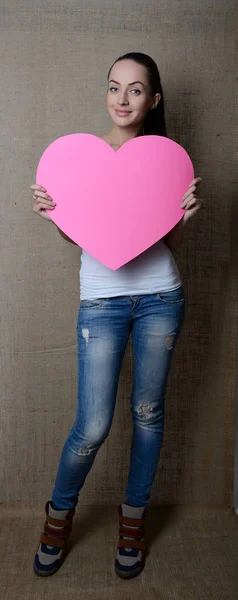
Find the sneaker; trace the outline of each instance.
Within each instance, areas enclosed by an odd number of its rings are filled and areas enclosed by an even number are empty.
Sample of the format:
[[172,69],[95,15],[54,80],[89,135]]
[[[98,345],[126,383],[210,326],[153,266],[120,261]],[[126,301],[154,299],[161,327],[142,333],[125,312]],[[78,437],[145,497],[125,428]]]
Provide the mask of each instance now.
[[67,510],[54,509],[50,501],[48,501],[45,506],[46,519],[44,526],[44,531],[40,538],[40,545],[34,560],[34,570],[37,575],[45,577],[54,574],[61,566],[65,557],[65,548],[67,540],[72,528],[72,520],[75,513],[75,509]]
[[146,548],[144,538],[144,524],[147,511],[145,507],[135,507],[124,504],[118,506],[119,522],[119,539],[117,549],[117,556],[115,562],[115,569],[116,573],[120,578],[129,579],[139,575],[144,567],[145,561]]

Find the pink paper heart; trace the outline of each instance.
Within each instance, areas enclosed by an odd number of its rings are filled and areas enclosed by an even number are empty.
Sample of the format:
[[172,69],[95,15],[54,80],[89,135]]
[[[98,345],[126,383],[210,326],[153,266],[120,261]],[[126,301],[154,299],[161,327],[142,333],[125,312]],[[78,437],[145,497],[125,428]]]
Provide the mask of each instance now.
[[184,211],[180,206],[182,198],[194,176],[193,165],[188,155],[182,147],[170,139],[158,136],[145,136],[132,139],[126,143],[116,152],[104,141],[92,134],[70,134],[56,140],[45,150],[38,165],[36,181],[47,189],[48,193],[58,205],[53,211],[48,211],[55,224],[69,237],[104,265],[114,270],[125,264],[143,252],[167,234],[183,217]]

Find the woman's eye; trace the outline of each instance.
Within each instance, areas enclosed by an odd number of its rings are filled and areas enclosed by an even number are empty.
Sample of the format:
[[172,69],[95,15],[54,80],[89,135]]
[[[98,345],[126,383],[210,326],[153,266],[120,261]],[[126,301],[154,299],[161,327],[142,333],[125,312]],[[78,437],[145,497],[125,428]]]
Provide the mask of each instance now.
[[116,87],[111,87],[110,90],[110,92],[114,92],[118,90],[117,89]]
[[137,89],[134,89],[130,91],[136,95],[142,94],[141,93],[141,91]]

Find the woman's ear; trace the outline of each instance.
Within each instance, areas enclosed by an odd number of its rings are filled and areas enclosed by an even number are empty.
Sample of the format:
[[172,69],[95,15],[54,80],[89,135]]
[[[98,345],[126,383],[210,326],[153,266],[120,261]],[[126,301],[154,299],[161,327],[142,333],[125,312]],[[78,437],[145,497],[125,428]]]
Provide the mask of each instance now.
[[161,96],[158,92],[158,94],[155,94],[154,99],[154,101],[152,106],[150,110],[151,110],[155,109],[158,105],[159,102],[161,98]]

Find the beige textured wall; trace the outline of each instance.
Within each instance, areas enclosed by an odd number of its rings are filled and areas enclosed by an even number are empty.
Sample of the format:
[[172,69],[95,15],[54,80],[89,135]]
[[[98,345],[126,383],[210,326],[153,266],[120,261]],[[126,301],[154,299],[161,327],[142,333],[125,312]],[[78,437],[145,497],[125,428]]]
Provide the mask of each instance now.
[[[164,445],[151,499],[152,503],[197,503],[202,502],[231,504],[233,479],[235,357],[236,332],[237,266],[235,262],[235,196],[233,155],[235,56],[235,0],[208,0],[201,3],[184,0],[157,1],[55,0],[0,0],[1,96],[2,123],[1,128],[1,258],[0,265],[1,373],[0,384],[1,470],[0,501],[42,501],[49,498],[64,440],[73,422],[76,408],[76,325],[79,298],[78,275],[80,251],[63,241],[53,226],[32,214],[29,187],[35,179],[35,171],[40,156],[49,143],[61,135],[83,130],[100,136],[108,126],[105,104],[106,72],[113,60],[126,51],[138,50],[151,54],[159,65],[165,94],[168,135],[185,147],[193,159],[197,174],[203,177],[203,193],[207,206],[191,224],[183,247],[177,257],[183,278],[187,301],[186,323],[177,348],[169,381]],[[110,504],[121,501],[127,478],[132,427],[129,403],[132,359],[129,347],[123,366],[117,405],[110,436],[100,451],[81,495],[81,502]]]

